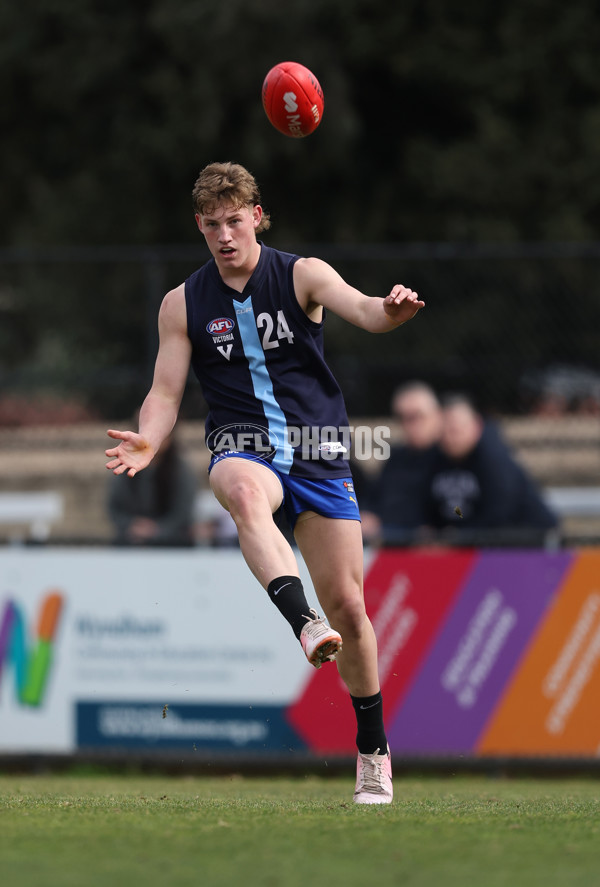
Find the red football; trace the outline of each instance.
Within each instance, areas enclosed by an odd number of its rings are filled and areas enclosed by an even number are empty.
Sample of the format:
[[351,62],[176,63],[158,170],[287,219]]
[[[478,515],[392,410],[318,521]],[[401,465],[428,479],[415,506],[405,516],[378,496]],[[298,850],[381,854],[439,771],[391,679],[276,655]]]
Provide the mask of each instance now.
[[289,137],[300,138],[308,135],[316,129],[322,119],[324,103],[323,93],[319,82],[311,71],[297,62],[283,62],[274,66],[267,74],[263,82],[262,93],[263,106],[269,120],[278,131]]

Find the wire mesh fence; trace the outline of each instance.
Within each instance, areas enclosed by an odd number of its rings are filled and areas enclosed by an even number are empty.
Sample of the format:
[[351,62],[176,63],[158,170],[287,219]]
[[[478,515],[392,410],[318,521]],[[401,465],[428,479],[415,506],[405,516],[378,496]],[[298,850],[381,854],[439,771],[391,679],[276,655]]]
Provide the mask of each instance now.
[[[326,328],[326,356],[344,391],[349,412],[358,415],[385,415],[394,386],[410,378],[424,378],[441,391],[458,389],[469,392],[483,410],[504,414],[536,412],[597,414],[600,410],[600,245],[536,244],[475,246],[445,244],[351,245],[312,244],[295,247],[299,253],[316,255],[332,263],[349,282],[371,295],[385,295],[396,281],[418,290],[427,306],[417,319],[393,335],[372,336],[330,315]],[[100,417],[127,415],[135,408],[149,384],[157,345],[157,312],[162,297],[209,257],[203,245],[153,247],[56,248],[0,251],[0,382],[3,399],[24,397],[30,401],[42,392],[76,400]],[[183,405],[186,418],[201,416],[204,401],[191,384]]]

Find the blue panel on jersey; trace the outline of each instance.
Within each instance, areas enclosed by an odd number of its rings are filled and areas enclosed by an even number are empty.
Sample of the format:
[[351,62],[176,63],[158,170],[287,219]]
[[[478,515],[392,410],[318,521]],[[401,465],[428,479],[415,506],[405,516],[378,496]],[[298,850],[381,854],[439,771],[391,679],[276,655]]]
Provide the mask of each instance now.
[[233,301],[236,312],[236,317],[245,355],[249,364],[249,368],[256,397],[262,402],[272,443],[278,442],[272,464],[283,474],[288,474],[293,463],[293,450],[289,443],[286,418],[274,395],[273,384],[266,365],[265,356],[260,341],[252,307],[252,297],[250,296],[243,302]]

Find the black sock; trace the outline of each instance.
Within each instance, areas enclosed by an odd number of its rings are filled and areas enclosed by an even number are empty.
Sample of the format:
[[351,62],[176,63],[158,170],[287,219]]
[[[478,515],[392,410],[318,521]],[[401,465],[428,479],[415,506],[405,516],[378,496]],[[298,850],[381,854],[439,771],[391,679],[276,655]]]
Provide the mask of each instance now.
[[282,576],[273,580],[266,589],[271,600],[289,623],[295,635],[299,641],[302,629],[306,623],[306,616],[310,616],[309,609],[301,580],[295,576]]
[[374,754],[378,748],[380,754],[387,754],[387,740],[383,720],[383,714],[382,695],[380,691],[378,693],[367,697],[351,697],[356,716],[358,729],[356,741],[359,752],[363,754]]

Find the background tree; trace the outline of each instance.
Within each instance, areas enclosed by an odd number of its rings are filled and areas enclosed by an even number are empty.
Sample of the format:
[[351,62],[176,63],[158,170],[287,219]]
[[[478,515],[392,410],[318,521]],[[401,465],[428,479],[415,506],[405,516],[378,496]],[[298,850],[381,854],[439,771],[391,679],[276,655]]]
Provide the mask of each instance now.
[[[0,271],[0,379],[6,387],[31,386],[43,378],[64,389],[80,386],[98,405],[110,387],[106,409],[127,409],[145,383],[158,291],[176,283],[205,257],[193,221],[190,192],[199,168],[213,159],[238,159],[257,175],[274,222],[268,242],[279,245],[447,242],[590,241],[596,239],[600,202],[596,147],[600,141],[600,26],[592,0],[519,0],[490,4],[411,0],[398,5],[376,0],[251,0],[214,4],[204,0],[52,0],[52,4],[23,0],[0,8],[0,162],[3,174],[0,244],[6,249]],[[402,260],[391,265],[366,257],[363,265],[347,267],[355,282],[374,292],[399,276],[422,288],[436,312],[430,322],[404,336],[401,359],[392,345],[362,341],[332,322],[329,341],[340,372],[356,389],[356,404],[364,402],[364,388],[355,377],[354,348],[366,354],[375,375],[363,374],[372,405],[372,380],[397,372],[429,372],[443,378],[462,361],[458,379],[483,377],[497,361],[526,298],[532,319],[518,326],[533,331],[487,399],[499,406],[514,401],[515,379],[529,358],[542,363],[559,352],[591,354],[589,311],[596,303],[594,276],[584,264],[543,273],[515,269],[472,274]],[[300,61],[315,71],[325,91],[325,115],[317,133],[304,140],[289,140],[269,126],[260,103],[260,88],[267,69],[286,58]],[[144,272],[125,251],[111,265],[67,262],[76,246],[183,244],[197,244],[197,253],[169,266],[155,262]],[[558,282],[577,291],[576,329],[565,335]],[[537,323],[550,277],[559,294],[552,329]],[[20,263],[7,265],[8,247],[23,249]],[[39,248],[62,247],[46,255],[50,263],[40,263]]]

